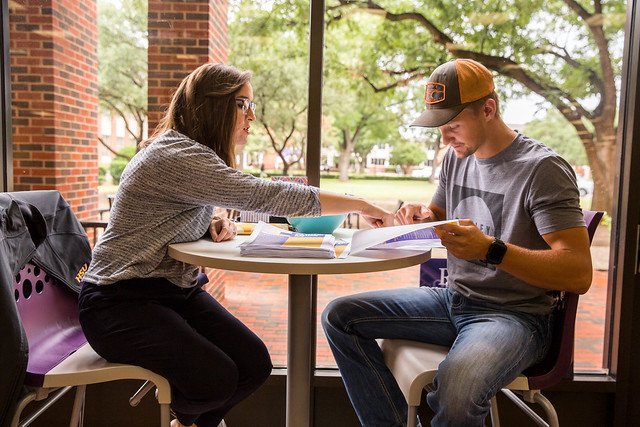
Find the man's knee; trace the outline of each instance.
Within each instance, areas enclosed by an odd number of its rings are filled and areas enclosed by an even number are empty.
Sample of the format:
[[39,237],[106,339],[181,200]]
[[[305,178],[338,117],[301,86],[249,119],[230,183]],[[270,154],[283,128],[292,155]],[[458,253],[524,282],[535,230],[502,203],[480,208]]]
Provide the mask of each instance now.
[[334,329],[344,330],[344,326],[349,321],[354,299],[348,296],[335,299],[328,304],[321,315],[321,323],[326,333],[327,332]]

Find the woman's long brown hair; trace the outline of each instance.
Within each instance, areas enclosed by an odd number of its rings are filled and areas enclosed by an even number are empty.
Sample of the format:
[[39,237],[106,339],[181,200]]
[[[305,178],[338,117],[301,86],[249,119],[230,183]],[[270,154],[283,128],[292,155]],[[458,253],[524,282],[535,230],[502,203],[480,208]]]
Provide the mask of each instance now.
[[235,95],[251,78],[251,73],[223,64],[206,63],[194,70],[182,81],[173,95],[171,102],[164,116],[151,137],[141,143],[141,147],[148,145],[153,139],[169,129],[173,129],[210,148],[229,166],[235,167],[235,155],[233,133],[238,109],[235,99]]

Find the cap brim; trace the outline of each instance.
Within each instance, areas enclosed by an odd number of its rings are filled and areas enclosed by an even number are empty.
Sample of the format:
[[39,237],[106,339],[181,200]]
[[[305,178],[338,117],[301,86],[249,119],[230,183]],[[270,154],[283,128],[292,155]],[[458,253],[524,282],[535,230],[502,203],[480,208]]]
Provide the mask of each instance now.
[[437,127],[442,126],[456,117],[464,109],[466,105],[461,105],[444,109],[427,109],[409,126],[428,127]]

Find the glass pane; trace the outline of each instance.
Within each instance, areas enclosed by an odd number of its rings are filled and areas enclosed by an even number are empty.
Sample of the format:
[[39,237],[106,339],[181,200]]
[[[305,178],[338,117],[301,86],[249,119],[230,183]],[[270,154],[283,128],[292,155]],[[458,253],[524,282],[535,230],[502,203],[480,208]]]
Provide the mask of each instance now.
[[[618,167],[614,160],[617,98],[626,2],[619,0],[604,3],[601,15],[586,7],[587,22],[561,3],[534,1],[452,1],[437,10],[430,2],[382,1],[379,9],[327,2],[321,187],[329,190],[358,195],[394,210],[401,201],[428,201],[434,192],[443,148],[437,132],[407,126],[423,108],[423,82],[435,65],[451,58],[450,51],[509,58],[505,68],[500,60],[494,65],[506,123],[548,144],[572,163],[579,177],[583,207],[611,211],[612,181]],[[107,219],[110,203],[122,169],[135,150],[133,146],[155,128],[174,86],[189,71],[207,60],[227,62],[253,71],[258,120],[252,124],[250,141],[241,154],[239,166],[258,175],[305,174],[309,2],[301,0],[233,0],[201,13],[199,3],[182,3],[187,9],[164,16],[168,2],[157,0],[100,0],[95,3],[63,0],[50,6],[34,6],[10,1],[10,46],[15,190],[55,188],[61,191],[81,219]],[[286,328],[286,277],[229,274],[216,282],[216,295],[267,342],[277,365],[283,365]],[[590,292],[581,297],[576,334],[576,370],[601,370],[611,223],[607,216],[593,240],[594,282]],[[384,287],[414,285],[418,269],[394,272],[392,284],[384,274],[319,277],[319,311],[335,296]],[[394,22],[381,12],[382,8],[390,13],[416,12],[429,19],[445,38],[433,38],[435,33],[410,18]],[[332,366],[321,332],[318,347],[318,365]],[[268,304],[254,298],[264,280],[275,299]],[[588,30],[602,26],[606,50],[598,52],[600,33]],[[353,215],[346,225],[354,227],[366,226]],[[261,304],[247,312],[247,300]]]
[[[459,56],[481,60],[493,71],[504,121],[511,127],[543,142],[563,156],[572,166],[577,175],[582,208],[611,211],[613,178],[618,166],[614,160],[617,98],[619,90],[625,1],[608,2],[599,14],[589,5],[581,16],[561,2],[537,2],[451,1],[439,3],[390,1],[377,2],[375,8],[331,2],[327,5],[324,110],[329,127],[323,137],[321,186],[326,189],[360,195],[393,210],[402,201],[429,201],[437,184],[439,165],[446,148],[441,143],[438,132],[408,126],[424,108],[423,92],[426,79],[436,65]],[[581,296],[576,329],[575,368],[580,371],[602,371],[602,363],[611,223],[608,214],[597,232],[592,247],[594,272],[593,285],[586,295]],[[344,294],[367,290],[378,284],[373,276],[369,282],[348,290]],[[388,287],[396,285],[394,272],[378,279]],[[416,272],[412,281],[404,276],[399,286],[418,286]],[[321,285],[320,301],[329,300],[321,292],[331,292],[331,285]],[[599,51],[602,62],[595,60]]]
[[[229,3],[228,28],[229,63],[253,73],[252,83],[256,107],[256,121],[252,122],[250,139],[240,156],[239,166],[246,171],[270,179],[276,179],[283,175],[294,175],[304,182],[307,123],[308,59],[308,26],[309,4],[305,2],[234,0]],[[268,347],[274,366],[283,368],[287,363],[287,275],[280,275],[225,272],[224,280],[225,290],[223,305],[262,338]]]

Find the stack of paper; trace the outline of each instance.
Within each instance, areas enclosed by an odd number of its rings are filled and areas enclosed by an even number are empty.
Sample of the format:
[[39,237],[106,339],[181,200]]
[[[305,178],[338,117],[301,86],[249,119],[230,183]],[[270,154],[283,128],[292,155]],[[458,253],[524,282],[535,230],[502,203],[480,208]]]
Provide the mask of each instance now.
[[273,257],[328,258],[345,258],[348,254],[348,242],[337,240],[332,234],[307,234],[288,231],[260,221],[251,234],[248,240],[240,245],[240,253],[244,256]]

